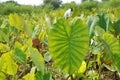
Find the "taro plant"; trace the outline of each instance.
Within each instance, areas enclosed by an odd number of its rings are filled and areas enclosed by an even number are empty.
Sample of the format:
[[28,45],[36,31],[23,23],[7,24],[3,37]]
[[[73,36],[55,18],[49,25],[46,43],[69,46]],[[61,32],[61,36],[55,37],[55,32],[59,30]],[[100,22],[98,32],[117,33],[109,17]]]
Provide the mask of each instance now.
[[[44,18],[40,16],[31,14],[31,16],[29,16],[25,14],[18,14],[10,14],[7,19],[3,20],[2,24],[0,28],[0,79],[3,80],[7,79],[8,80],[17,80],[21,79],[28,80],[80,80],[78,79],[85,80],[101,80],[106,79],[106,74],[108,76],[110,77],[106,80],[111,79],[119,80],[120,67],[119,62],[120,64],[120,29],[119,31],[120,25],[120,20],[118,19],[114,20],[110,17],[108,13],[104,13],[91,16],[87,19],[86,16],[85,19],[75,18],[70,18],[66,19],[62,18],[59,18],[59,15],[53,17],[52,14],[55,14],[53,13],[52,12],[50,16],[52,21],[48,21],[49,25],[45,22]],[[38,19],[41,18],[43,19]]]
[[56,23],[53,26],[49,33],[48,37],[48,41],[50,53],[54,61],[54,65],[57,67],[58,67],[65,72],[71,75],[72,74],[76,71],[78,70],[81,65],[81,64],[85,58],[86,55],[88,51],[89,44],[89,40],[88,29],[86,25],[83,21],[79,19],[75,19],[71,22],[68,21],[70,20],[66,20],[63,18],[59,18],[61,19],[58,19]]

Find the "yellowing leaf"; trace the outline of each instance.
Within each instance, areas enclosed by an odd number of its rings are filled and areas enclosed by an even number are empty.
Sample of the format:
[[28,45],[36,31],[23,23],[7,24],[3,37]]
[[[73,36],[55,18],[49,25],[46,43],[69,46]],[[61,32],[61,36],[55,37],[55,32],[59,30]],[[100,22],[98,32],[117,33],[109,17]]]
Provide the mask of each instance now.
[[20,47],[21,49],[22,45],[20,42],[16,41],[15,44],[16,47]]
[[17,72],[18,65],[15,63],[10,52],[8,53],[6,53],[1,56],[1,60],[0,65],[2,62],[2,68],[1,66],[2,71],[10,75],[15,75]]
[[101,59],[100,61],[101,55],[101,53],[98,53],[96,61],[97,61],[98,65],[102,64],[101,63]]
[[0,51],[3,52],[11,50],[10,49],[8,45],[0,43]]
[[84,73],[86,69],[86,63],[87,62],[83,61],[78,71],[78,73]]
[[21,17],[19,15],[15,14],[11,14],[9,15],[10,25],[15,27],[16,27],[16,28],[21,30],[22,28],[23,30],[23,21]]
[[35,77],[35,67],[33,67],[30,72],[31,73],[29,73],[22,78],[25,80],[35,80],[34,75]]
[[6,80],[6,77],[4,73],[2,72],[0,72],[0,80]]

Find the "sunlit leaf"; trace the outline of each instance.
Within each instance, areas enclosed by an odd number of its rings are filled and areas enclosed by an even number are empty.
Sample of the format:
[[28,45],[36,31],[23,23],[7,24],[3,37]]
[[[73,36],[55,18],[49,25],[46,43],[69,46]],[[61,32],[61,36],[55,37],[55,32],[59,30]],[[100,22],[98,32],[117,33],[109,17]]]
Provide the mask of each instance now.
[[[116,70],[116,66],[117,68],[120,72],[120,66],[118,64],[120,61],[119,62],[120,48],[119,41],[115,38],[114,37],[114,36],[108,33],[105,33],[103,36],[103,40],[102,41],[105,49],[105,53],[103,55],[103,59],[105,63],[105,64],[109,65],[109,66],[108,66],[106,66],[110,68],[111,70],[112,69]],[[109,67],[110,66],[113,66],[111,68]]]
[[29,73],[22,78],[25,80],[35,80],[35,67],[33,67],[30,72],[31,73]]
[[75,19],[72,23],[73,24],[69,24],[69,22],[65,21],[67,20],[61,18],[61,19],[58,20],[56,24],[54,24],[52,29],[50,31],[48,40],[50,53],[52,56],[54,60],[56,66],[60,67],[62,70],[70,74],[74,73],[77,69],[78,70],[81,64],[84,59],[87,52],[89,39],[88,30],[85,24],[79,19]]
[[84,73],[86,69],[86,63],[87,62],[83,61],[78,71],[78,73]]
[[20,15],[16,14],[11,14],[9,15],[10,25],[13,26],[19,30],[23,30],[24,31],[30,36],[32,36],[32,31],[28,25],[27,25],[25,21]]
[[17,14],[11,14],[9,15],[10,25],[15,27],[20,30],[23,29],[23,25],[22,18]]
[[10,75],[15,75],[17,72],[18,65],[15,63],[10,52],[8,53],[6,53],[1,56],[1,61],[0,65],[2,62],[2,71]]
[[2,72],[0,72],[0,80],[6,80],[6,75]]

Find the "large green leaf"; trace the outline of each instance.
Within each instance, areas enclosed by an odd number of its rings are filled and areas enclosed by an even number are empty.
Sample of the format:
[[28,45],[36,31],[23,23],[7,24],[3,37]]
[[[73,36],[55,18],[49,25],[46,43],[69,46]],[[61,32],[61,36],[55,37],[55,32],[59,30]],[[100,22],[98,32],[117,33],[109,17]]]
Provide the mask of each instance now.
[[71,74],[75,71],[78,70],[81,64],[84,59],[87,52],[89,40],[88,29],[84,23],[79,19],[74,19],[72,23],[73,24],[68,24],[71,22],[68,22],[64,19],[60,18],[62,19],[57,20],[56,25],[55,23],[50,31],[48,38],[49,49],[52,56],[54,60],[56,66],[60,67],[62,70],[70,74]]
[[97,15],[99,16],[99,20],[98,25],[106,31],[108,31],[108,29],[111,23],[109,15],[110,14],[104,13],[101,15]]
[[108,33],[105,33],[103,36],[103,40],[102,40],[105,52],[103,55],[103,59],[107,62],[105,63],[109,63],[108,64],[112,62],[112,67],[113,65],[115,69],[118,68],[116,69],[120,71],[120,66],[118,64],[120,61],[119,59],[120,55],[120,48],[119,41],[118,40],[114,38],[114,36]]
[[[120,51],[119,45],[119,41],[115,38],[114,37],[112,34],[106,33],[103,35],[103,40],[107,43],[107,47],[105,47],[106,50],[109,46],[109,52],[107,49],[107,53],[111,53],[110,52],[114,54],[120,54],[119,50]],[[104,43],[104,45],[105,45],[105,44]]]
[[31,47],[29,47],[30,56],[32,60],[38,69],[38,70],[42,72],[42,76],[44,73],[44,60],[42,56],[38,51],[38,50]]

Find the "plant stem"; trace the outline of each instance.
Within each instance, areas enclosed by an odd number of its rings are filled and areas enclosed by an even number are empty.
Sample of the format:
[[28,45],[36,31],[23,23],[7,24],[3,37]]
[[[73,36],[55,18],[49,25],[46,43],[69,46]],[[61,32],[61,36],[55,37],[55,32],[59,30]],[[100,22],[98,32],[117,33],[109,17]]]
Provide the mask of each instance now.
[[101,76],[100,76],[102,71],[103,65],[101,64],[100,63],[98,72],[99,76],[99,80]]
[[73,76],[71,74],[70,77],[71,75],[71,80],[74,80]]
[[120,50],[120,34],[119,36],[119,52]]

